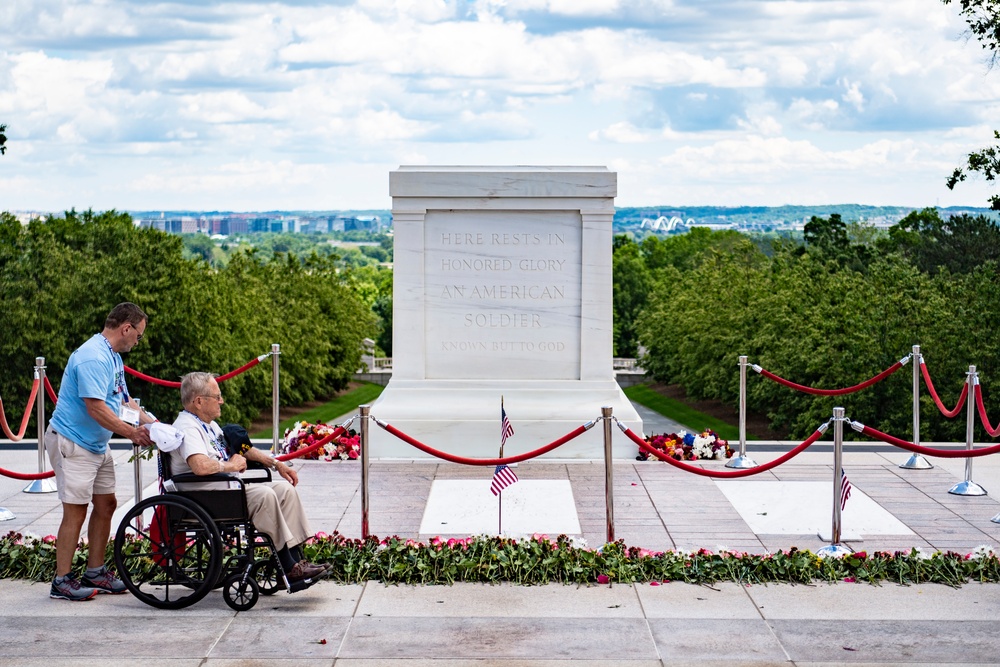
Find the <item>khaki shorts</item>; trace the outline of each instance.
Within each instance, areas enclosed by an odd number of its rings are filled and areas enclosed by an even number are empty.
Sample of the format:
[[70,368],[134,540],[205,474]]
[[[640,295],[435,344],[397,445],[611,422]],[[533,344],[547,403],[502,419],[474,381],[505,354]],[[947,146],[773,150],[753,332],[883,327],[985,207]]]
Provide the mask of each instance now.
[[55,474],[59,499],[64,503],[86,505],[90,504],[94,495],[115,494],[115,480],[114,461],[109,447],[101,454],[96,454],[54,431],[49,424],[44,435],[44,442],[51,466]]

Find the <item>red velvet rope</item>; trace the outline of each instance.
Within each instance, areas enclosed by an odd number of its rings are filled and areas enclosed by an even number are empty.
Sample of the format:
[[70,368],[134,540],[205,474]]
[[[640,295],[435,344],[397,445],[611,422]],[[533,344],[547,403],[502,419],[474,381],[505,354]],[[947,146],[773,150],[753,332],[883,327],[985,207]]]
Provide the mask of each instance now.
[[346,430],[339,426],[334,429],[334,432],[308,447],[288,453],[273,457],[277,460],[284,461],[304,456],[313,452],[321,448],[330,442],[346,433]]
[[[125,371],[137,378],[155,384],[168,387],[179,388],[180,382],[159,379],[142,373],[125,365]],[[216,381],[221,383],[238,375],[246,371],[260,363],[260,358],[255,358],[239,368],[217,377]]]
[[641,450],[658,458],[678,468],[701,476],[725,478],[738,478],[757,474],[772,469],[796,456],[818,440],[823,434],[824,430],[818,429],[802,443],[780,457],[769,462],[749,469],[719,471],[702,468],[679,461],[652,447],[630,429],[623,431]]
[[987,416],[983,399],[982,394],[981,386],[977,383],[974,390],[976,402],[980,418],[985,429],[991,437],[997,437],[1000,433],[1000,423],[994,428],[991,424]]
[[33,382],[26,409],[23,414],[19,432],[15,435],[11,431],[8,424],[4,410],[2,399],[0,399],[0,425],[7,438],[15,442],[22,440],[25,433],[32,409],[38,393],[40,381],[36,376]]
[[956,407],[952,410],[947,409],[939,397],[936,391],[925,364],[921,360],[920,369],[929,392],[940,412],[947,418],[953,418],[959,413],[967,398],[968,394],[968,382],[964,384]]
[[790,388],[806,393],[817,395],[824,395],[828,396],[850,394],[872,385],[878,382],[892,374],[902,367],[903,361],[898,361],[891,366],[877,375],[855,386],[838,389],[816,389],[795,383],[780,377],[766,370],[761,369],[760,373],[772,380]]
[[131,368],[126,365],[124,368],[129,374],[139,379],[162,386],[175,388],[179,388],[181,383],[178,381],[171,381],[159,379],[142,373]]
[[55,473],[51,470],[43,473],[19,473],[5,469],[0,468],[0,476],[4,476],[15,479],[22,480],[28,480],[30,481],[49,478],[53,477]]
[[389,424],[376,421],[383,429],[402,440],[426,453],[450,462],[466,465],[483,466],[491,466],[502,465],[520,462],[539,456],[552,450],[575,438],[588,430],[588,425],[582,425],[558,439],[538,449],[514,456],[488,459],[479,459],[456,456],[430,447],[405,434]]
[[220,383],[239,375],[260,363],[260,358],[256,358],[239,368],[217,377],[216,381]]
[[57,401],[57,395],[49,380],[47,375],[44,380],[45,390],[54,405]]
[[978,449],[948,450],[921,446],[892,436],[864,425],[860,433],[912,452],[946,458],[964,458],[986,456],[1000,451],[1000,444]]

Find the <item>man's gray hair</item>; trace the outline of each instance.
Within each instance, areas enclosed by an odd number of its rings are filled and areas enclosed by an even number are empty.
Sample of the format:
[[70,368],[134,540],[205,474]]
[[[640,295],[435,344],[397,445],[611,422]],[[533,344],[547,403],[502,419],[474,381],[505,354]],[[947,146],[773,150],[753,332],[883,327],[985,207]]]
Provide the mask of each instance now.
[[198,396],[205,395],[208,390],[210,382],[215,379],[215,375],[207,372],[192,372],[182,376],[180,389],[182,405],[186,406]]

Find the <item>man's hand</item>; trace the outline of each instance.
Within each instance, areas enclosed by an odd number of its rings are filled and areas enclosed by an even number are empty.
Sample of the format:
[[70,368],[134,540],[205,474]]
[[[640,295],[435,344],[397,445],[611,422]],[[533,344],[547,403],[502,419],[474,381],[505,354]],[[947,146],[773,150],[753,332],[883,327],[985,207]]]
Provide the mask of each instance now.
[[245,458],[241,455],[237,454],[233,454],[228,461],[229,464],[232,464],[235,472],[241,473],[245,471],[247,467],[247,463]]
[[296,486],[298,482],[298,477],[296,471],[282,462],[276,460],[275,465],[276,471],[287,481],[293,486]]
[[127,436],[130,441],[139,446],[152,446],[155,444],[150,435],[149,430],[140,426],[132,427],[132,431]]

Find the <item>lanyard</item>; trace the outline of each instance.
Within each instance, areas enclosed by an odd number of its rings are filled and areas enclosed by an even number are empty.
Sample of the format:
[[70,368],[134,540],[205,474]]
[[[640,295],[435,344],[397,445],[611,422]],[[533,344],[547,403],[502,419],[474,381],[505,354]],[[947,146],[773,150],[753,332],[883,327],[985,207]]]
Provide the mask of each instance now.
[[215,448],[223,461],[228,461],[230,457],[228,452],[222,442],[222,435],[213,437],[213,433],[206,423],[195,414],[185,409],[184,411],[193,417],[200,425],[204,431],[208,439]]
[[124,365],[120,356],[114,350],[111,344],[103,334],[99,334],[106,345],[112,357],[113,365],[115,372],[115,384],[114,393],[123,395],[124,402],[129,403],[131,400],[125,384],[124,371]]

